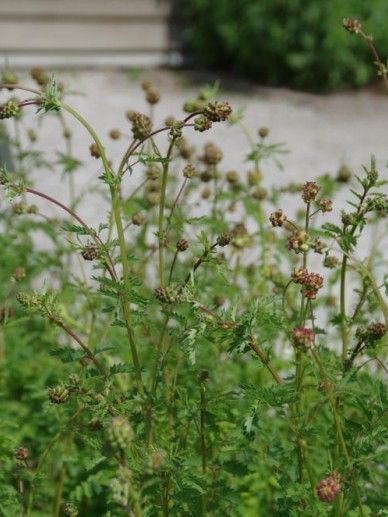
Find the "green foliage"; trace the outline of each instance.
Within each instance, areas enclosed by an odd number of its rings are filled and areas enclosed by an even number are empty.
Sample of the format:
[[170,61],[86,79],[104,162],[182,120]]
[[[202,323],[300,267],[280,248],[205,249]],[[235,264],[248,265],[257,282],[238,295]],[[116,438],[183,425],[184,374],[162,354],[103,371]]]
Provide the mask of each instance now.
[[[388,319],[379,235],[386,216],[387,197],[374,158],[349,185],[349,203],[323,223],[342,182],[329,174],[303,185],[283,182],[281,188],[264,189],[262,180],[269,159],[278,163],[285,146],[272,141],[267,127],[247,136],[246,175],[231,172],[218,145],[208,143],[196,151],[162,125],[159,137],[136,138],[117,164],[87,122],[64,103],[57,112],[58,90],[51,81],[39,117],[59,117],[66,141],[51,156],[24,139],[20,118],[8,130],[16,133],[11,150],[16,166],[1,166],[0,251],[0,515],[55,516],[206,516],[380,515],[386,504],[386,473],[381,467],[387,459],[387,394],[384,382]],[[105,208],[88,225],[77,176],[85,166],[74,154],[67,119],[80,122],[93,138],[97,188],[87,185],[94,201]],[[189,104],[191,115],[179,124],[183,132],[194,131],[190,119],[200,112],[206,123],[227,118],[229,103],[210,102],[218,88],[207,87]],[[57,175],[61,199],[50,198],[38,174],[48,167]],[[368,227],[376,237],[364,264],[356,258]],[[55,220],[42,208],[28,204],[34,195],[57,209]],[[241,131],[241,112],[229,126],[229,131]],[[153,85],[144,84],[146,97],[157,98]],[[316,487],[332,482],[332,492],[321,494]],[[132,191],[125,182],[130,172],[137,181]],[[34,72],[42,81],[46,74]],[[44,249],[38,238],[45,237]]]
[[197,64],[208,67],[231,71],[268,85],[285,85],[306,90],[326,91],[343,87],[358,87],[366,84],[377,76],[365,44],[354,35],[350,35],[342,28],[342,18],[354,17],[360,20],[366,33],[373,31],[375,43],[384,56],[388,56],[388,40],[386,28],[388,21],[388,6],[386,0],[329,0],[325,1],[315,0],[307,2],[303,0],[212,0],[188,0],[186,4],[187,30],[187,42]]

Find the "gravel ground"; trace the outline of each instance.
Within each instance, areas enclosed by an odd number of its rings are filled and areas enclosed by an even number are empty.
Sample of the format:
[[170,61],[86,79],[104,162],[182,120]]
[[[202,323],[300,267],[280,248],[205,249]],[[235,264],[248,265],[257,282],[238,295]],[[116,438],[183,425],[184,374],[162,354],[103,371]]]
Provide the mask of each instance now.
[[[388,157],[388,104],[386,96],[368,91],[340,93],[323,96],[242,84],[230,89],[231,81],[226,81],[219,98],[228,100],[234,108],[246,107],[245,126],[254,133],[260,125],[270,127],[270,142],[284,142],[290,152],[282,157],[284,169],[281,173],[270,161],[264,168],[264,183],[267,185],[309,180],[325,172],[335,173],[341,164],[345,163],[356,171],[370,162],[371,153],[375,156],[382,175],[386,177],[386,164]],[[120,128],[129,138],[130,128],[124,114],[127,109],[147,110],[139,84],[141,79],[151,79],[162,93],[162,102],[156,106],[155,115],[156,121],[162,121],[168,115],[180,116],[183,102],[194,95],[202,80],[193,74],[163,70],[146,71],[141,73],[115,70],[86,70],[77,73],[61,72],[56,75],[75,94],[67,99],[81,114],[85,116],[105,141],[109,158],[116,164],[126,145],[126,141],[122,140],[114,142],[108,139],[108,131],[113,128]],[[199,144],[211,140],[218,142],[224,150],[223,166],[227,169],[235,169],[244,173],[249,164],[243,165],[247,150],[246,140],[238,127],[229,127],[225,124],[217,124],[211,132],[201,135],[189,133],[188,138]],[[84,162],[85,166],[78,174],[76,180],[78,188],[88,190],[98,175],[98,162],[90,157],[88,147],[92,141],[82,127],[69,120],[74,132],[74,154]],[[47,116],[41,123],[39,148],[46,148],[48,153],[63,146],[60,137],[61,133],[58,121]],[[38,175],[40,190],[57,195],[66,201],[67,189],[57,173],[40,171]],[[103,202],[87,197],[81,209],[86,220],[94,224],[104,218]],[[27,127],[33,127],[36,123],[31,110],[22,123]]]

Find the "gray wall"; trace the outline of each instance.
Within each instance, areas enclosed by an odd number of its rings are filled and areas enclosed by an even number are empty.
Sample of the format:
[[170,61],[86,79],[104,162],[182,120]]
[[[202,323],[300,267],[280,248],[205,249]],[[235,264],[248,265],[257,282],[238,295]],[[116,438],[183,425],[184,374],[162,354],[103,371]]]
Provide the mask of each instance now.
[[177,62],[180,58],[171,41],[169,28],[170,0],[0,0],[0,58],[7,57],[13,66],[88,66],[102,65],[123,66],[150,66]]

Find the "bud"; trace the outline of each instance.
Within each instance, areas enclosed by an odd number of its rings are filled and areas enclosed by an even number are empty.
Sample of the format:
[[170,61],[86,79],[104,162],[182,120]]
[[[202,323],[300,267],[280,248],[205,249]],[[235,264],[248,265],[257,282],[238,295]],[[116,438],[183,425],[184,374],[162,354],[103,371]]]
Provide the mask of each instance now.
[[137,226],[140,226],[144,224],[145,220],[145,218],[143,214],[139,212],[132,215],[132,223]]
[[269,133],[269,129],[266,127],[262,127],[258,129],[258,133],[260,137],[264,139],[265,138],[267,137]]
[[141,81],[141,86],[142,90],[146,92],[151,88],[152,88],[152,84],[150,80],[146,79],[145,79]]
[[200,180],[205,183],[209,182],[210,181],[214,178],[214,174],[210,171],[208,170],[204,170],[200,175]]
[[181,157],[186,160],[190,159],[193,154],[195,150],[195,148],[189,146],[186,140],[182,137],[177,142],[177,148]]
[[121,138],[122,134],[120,130],[118,129],[111,129],[109,133],[109,137],[113,140],[117,140]]
[[332,202],[330,199],[321,199],[319,202],[319,207],[323,213],[332,211],[333,207]]
[[219,295],[216,295],[213,300],[214,305],[218,307],[221,307],[225,302],[226,301],[225,298]]
[[213,122],[218,122],[227,120],[232,112],[232,108],[230,106],[228,102],[221,102],[216,101],[212,102],[209,102],[205,108],[203,109],[203,113],[206,118]]
[[304,327],[295,327],[292,331],[292,341],[294,346],[301,349],[305,351],[312,348],[314,345],[314,333],[311,329]]
[[[0,82],[5,84],[14,85],[18,83],[18,79],[16,75],[10,68],[6,68],[2,73]],[[8,90],[12,90],[14,88],[10,87],[9,86]]]
[[131,120],[132,124],[132,132],[135,139],[140,140],[144,139],[151,133],[152,129],[152,124],[151,119],[147,116],[143,114],[135,112],[133,115]]
[[200,383],[203,383],[208,381],[209,379],[209,371],[207,370],[201,370],[198,375],[198,379]]
[[190,295],[187,290],[182,290],[172,287],[159,287],[154,290],[154,295],[156,299],[162,303],[170,304],[175,303],[182,303],[190,301]]
[[79,514],[77,509],[76,506],[71,503],[66,503],[63,508],[64,515],[68,517],[78,517]]
[[92,261],[98,258],[99,253],[98,250],[97,246],[93,244],[87,244],[83,249],[81,253],[82,256],[84,260],[88,261]]
[[352,176],[352,172],[346,165],[342,165],[338,171],[336,180],[339,182],[344,183],[348,183]]
[[325,502],[330,503],[334,501],[338,493],[341,489],[341,479],[339,474],[335,470],[327,477],[321,480],[318,484],[316,490],[318,496],[321,501]]
[[301,283],[302,285],[302,292],[303,296],[309,299],[315,299],[318,292],[323,286],[323,277],[316,273],[310,272],[312,273],[306,272]]
[[212,127],[212,123],[211,120],[202,115],[200,115],[194,119],[194,130],[199,132],[203,132],[208,130]]
[[176,244],[176,248],[178,252],[183,252],[187,250],[189,246],[189,242],[185,239],[179,239]]
[[24,461],[29,457],[29,452],[27,448],[23,447],[18,447],[15,451],[14,455],[17,460]]
[[366,327],[359,327],[356,331],[356,337],[360,340],[364,342],[368,345],[372,345],[384,336],[386,332],[386,327],[384,323],[378,322],[374,322],[376,323],[372,323]]
[[34,129],[30,128],[29,130],[28,128],[27,134],[28,138],[31,143],[35,143],[37,140],[37,135]]
[[273,227],[282,227],[284,223],[287,219],[286,215],[284,214],[282,209],[279,209],[272,213],[271,212],[269,219]]
[[340,262],[338,258],[334,256],[328,255],[325,258],[323,263],[324,267],[331,269],[333,269],[339,266]]
[[147,176],[150,180],[154,180],[158,179],[160,173],[160,169],[158,165],[156,164],[149,164],[146,172]]
[[146,92],[146,100],[150,105],[154,105],[159,102],[160,98],[160,94],[159,91],[152,87],[149,87]]
[[47,76],[46,72],[41,68],[36,67],[31,69],[30,74],[33,80],[40,86],[46,86],[50,80],[48,74]]
[[321,254],[325,253],[326,252],[328,247],[327,246],[324,242],[317,238],[316,239],[315,238],[311,244],[311,247],[316,253]]
[[215,144],[210,142],[210,143],[205,144],[204,149],[204,153],[202,157],[201,158],[202,161],[208,165],[216,165],[222,160],[223,156],[222,150],[216,145]]
[[227,182],[231,185],[237,185],[239,182],[239,176],[237,172],[235,171],[230,171],[226,173],[226,178]]
[[101,157],[100,151],[96,143],[92,143],[89,147],[90,152],[91,156],[97,159]]
[[53,387],[48,390],[48,396],[51,403],[56,404],[62,404],[67,402],[69,398],[70,394],[70,393],[66,387],[62,386],[55,386],[57,387]]
[[252,170],[248,171],[248,184],[251,186],[255,186],[259,184],[262,178],[261,172],[257,169]]
[[207,199],[210,197],[212,192],[211,191],[209,188],[205,188],[201,193],[201,195],[202,199],[206,200]]
[[303,280],[307,271],[305,268],[294,268],[294,269],[291,276],[294,283],[301,284],[303,283]]
[[0,120],[6,119],[14,117],[17,117],[20,111],[19,105],[13,100],[9,100],[6,104],[0,106]]
[[174,121],[170,127],[169,135],[173,138],[177,139],[182,137],[182,131],[184,124],[182,121]]
[[163,449],[158,449],[154,451],[153,451],[149,459],[149,466],[151,470],[156,471],[160,470],[162,468],[166,461],[167,457],[167,452]]
[[349,32],[355,34],[359,34],[362,28],[362,26],[359,20],[354,18],[344,18],[342,22],[344,28]]
[[160,194],[157,192],[149,192],[146,197],[146,199],[149,204],[149,205],[154,206],[158,205],[160,201]]
[[173,116],[168,116],[164,121],[164,123],[166,127],[170,127],[175,123],[177,119]]
[[216,240],[217,245],[223,247],[227,246],[231,242],[232,238],[232,234],[230,232],[226,232],[217,237],[217,242]]
[[192,179],[196,174],[196,170],[194,166],[191,164],[189,163],[184,167],[183,172],[183,176],[188,179]]
[[134,110],[128,110],[126,113],[126,118],[131,122],[132,122],[136,113]]
[[320,187],[314,182],[306,182],[303,187],[302,192],[302,199],[303,199],[305,203],[309,203],[315,200],[316,197],[320,189]]
[[264,200],[267,196],[267,191],[265,188],[261,187],[256,187],[251,194],[253,198],[259,201],[260,201]]
[[293,251],[298,254],[299,253],[303,253],[308,251],[309,247],[309,237],[307,233],[303,230],[296,230],[289,236],[287,248],[291,251]]
[[12,274],[12,278],[17,282],[22,280],[25,278],[26,274],[26,272],[24,268],[22,267],[18,267],[16,268],[15,268]]
[[112,417],[109,427],[107,431],[108,439],[112,447],[118,448],[123,450],[127,448],[131,443],[134,437],[134,433],[130,424],[124,417],[120,416]]

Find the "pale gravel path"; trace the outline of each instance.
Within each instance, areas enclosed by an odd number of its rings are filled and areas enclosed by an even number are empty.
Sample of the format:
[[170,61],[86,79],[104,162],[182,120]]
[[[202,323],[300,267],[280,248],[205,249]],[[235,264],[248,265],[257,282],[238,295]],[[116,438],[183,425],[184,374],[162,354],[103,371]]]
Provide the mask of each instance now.
[[[250,87],[248,93],[224,91],[221,98],[227,98],[234,108],[246,106],[246,124],[253,132],[262,125],[270,127],[270,142],[285,142],[291,152],[283,156],[284,172],[278,172],[270,162],[264,169],[266,185],[284,182],[309,180],[325,172],[334,174],[340,164],[345,162],[356,170],[369,163],[371,154],[375,155],[382,174],[388,178],[386,166],[388,158],[388,97],[366,91],[322,96],[294,92],[284,89]],[[68,101],[88,119],[105,141],[109,157],[116,163],[125,146],[125,141],[112,142],[107,136],[109,129],[117,127],[129,135],[130,128],[124,114],[127,109],[147,110],[139,84],[139,78],[135,79],[127,72],[115,70],[91,70],[74,73],[58,73],[58,78],[64,81],[67,87],[85,94],[69,97]],[[151,78],[162,93],[162,103],[156,107],[156,119],[162,121],[168,115],[180,116],[183,102],[194,95],[198,88],[187,86],[189,82],[183,73],[157,70],[144,72],[140,78]],[[224,124],[217,124],[211,132],[199,135],[188,132],[189,139],[199,144],[213,139],[221,144],[224,150],[223,166],[227,169],[235,169],[244,173],[248,167],[244,162],[247,148],[245,138],[237,127],[229,128]],[[79,188],[87,188],[93,184],[98,171],[98,162],[90,157],[88,149],[91,140],[82,127],[72,123],[75,137],[74,149],[75,155],[85,162],[85,168],[78,173],[76,181]],[[55,150],[62,145],[57,120],[44,120],[40,133],[40,146]],[[39,172],[41,190],[58,195],[66,201],[67,189],[60,181],[57,173]],[[82,208],[86,221],[95,223],[104,219],[104,205],[88,197]],[[26,121],[27,127],[32,127],[34,122],[31,109]]]

